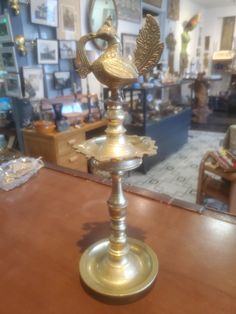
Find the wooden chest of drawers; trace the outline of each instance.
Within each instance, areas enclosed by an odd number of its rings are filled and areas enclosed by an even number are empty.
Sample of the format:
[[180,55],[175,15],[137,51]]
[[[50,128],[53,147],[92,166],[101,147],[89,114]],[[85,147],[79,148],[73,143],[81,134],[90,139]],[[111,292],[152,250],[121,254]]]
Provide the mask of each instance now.
[[39,157],[41,156],[44,160],[61,166],[86,172],[88,171],[87,166],[87,161],[85,157],[74,150],[73,146],[86,140],[90,136],[90,132],[96,132],[99,136],[104,129],[107,123],[107,120],[101,120],[93,123],[85,124],[79,128],[71,128],[64,132],[54,132],[50,134],[42,134],[37,132],[34,130],[23,129],[23,133],[25,150],[25,154],[29,156],[35,157]]

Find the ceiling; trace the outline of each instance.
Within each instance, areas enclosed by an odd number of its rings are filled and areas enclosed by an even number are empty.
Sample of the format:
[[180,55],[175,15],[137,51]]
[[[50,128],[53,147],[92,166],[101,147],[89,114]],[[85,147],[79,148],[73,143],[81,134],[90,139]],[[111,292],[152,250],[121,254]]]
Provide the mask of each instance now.
[[220,7],[231,6],[235,4],[236,7],[236,0],[192,0],[193,2],[198,3],[205,7],[212,7],[210,8],[216,7]]

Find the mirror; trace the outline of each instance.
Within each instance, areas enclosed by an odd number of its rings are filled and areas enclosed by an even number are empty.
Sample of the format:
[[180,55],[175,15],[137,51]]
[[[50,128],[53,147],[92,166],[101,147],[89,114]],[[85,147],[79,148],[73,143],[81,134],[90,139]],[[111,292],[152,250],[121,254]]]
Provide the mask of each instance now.
[[[117,13],[117,8],[114,0],[92,0],[90,1],[89,12],[89,31],[92,32],[97,32],[98,30],[102,25],[107,17],[111,16],[112,18],[114,27],[117,29],[118,22]],[[106,42],[100,39],[95,39],[93,42],[96,47],[100,50],[104,50],[106,47]]]

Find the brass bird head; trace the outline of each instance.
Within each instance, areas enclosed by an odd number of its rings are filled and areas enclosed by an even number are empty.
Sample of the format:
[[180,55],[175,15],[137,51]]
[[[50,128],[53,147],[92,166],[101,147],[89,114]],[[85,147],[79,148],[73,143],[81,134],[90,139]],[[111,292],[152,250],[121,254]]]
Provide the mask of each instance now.
[[104,22],[100,29],[97,31],[96,36],[96,37],[104,40],[109,41],[112,39],[116,38],[118,40],[117,32],[115,28],[113,26],[112,19],[110,15]]

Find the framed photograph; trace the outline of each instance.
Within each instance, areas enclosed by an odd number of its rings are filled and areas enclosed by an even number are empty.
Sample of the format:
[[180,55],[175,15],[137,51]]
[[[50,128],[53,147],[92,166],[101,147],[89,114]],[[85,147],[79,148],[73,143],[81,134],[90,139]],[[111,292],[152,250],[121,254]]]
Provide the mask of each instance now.
[[5,13],[6,14],[0,15],[0,42],[14,42],[12,30],[11,23],[10,19],[9,14]]
[[168,0],[167,15],[168,18],[172,20],[177,20],[175,21],[179,20],[179,14],[180,0]]
[[162,7],[162,0],[144,0],[143,2],[154,6],[160,8]]
[[57,40],[53,40],[37,39],[37,53],[38,63],[41,64],[57,64],[58,62],[58,42]]
[[22,94],[21,83],[19,74],[13,73],[8,73],[5,78],[5,90],[6,96],[16,97],[18,98],[22,98]]
[[122,45],[123,49],[123,56],[128,57],[130,59],[132,58],[134,50],[135,50],[136,46],[136,41],[137,35],[131,34],[122,33],[121,36]]
[[66,71],[62,72],[54,72],[54,75],[55,89],[60,90],[58,89],[63,89],[70,88],[71,86],[71,78],[70,73],[69,71]]
[[58,0],[31,0],[30,3],[31,21],[32,23],[44,25],[53,27],[57,27],[58,25]]
[[18,66],[16,56],[15,48],[11,46],[12,47],[1,47],[0,50],[0,55],[2,60],[3,68],[5,71],[10,72],[18,72]]
[[121,0],[117,0],[114,2],[116,2],[118,14],[118,18],[122,20],[124,20],[135,23],[140,24],[141,20],[141,14],[142,16],[141,7],[141,0],[128,0],[125,1]]
[[59,44],[60,58],[63,59],[72,59],[76,58],[76,41],[68,40],[61,40],[60,42],[59,40]]
[[62,40],[77,40],[80,36],[80,1],[70,0],[60,0],[59,11],[59,24],[57,30],[57,39]]
[[236,19],[235,16],[232,16],[228,17],[224,17],[223,20],[222,26],[221,37],[220,50],[230,50],[232,49],[234,36],[235,22]]
[[44,98],[44,82],[43,69],[40,67],[32,67],[28,66],[30,67],[23,67],[23,72],[24,92],[24,96],[32,100],[32,101],[36,100],[40,100]]

